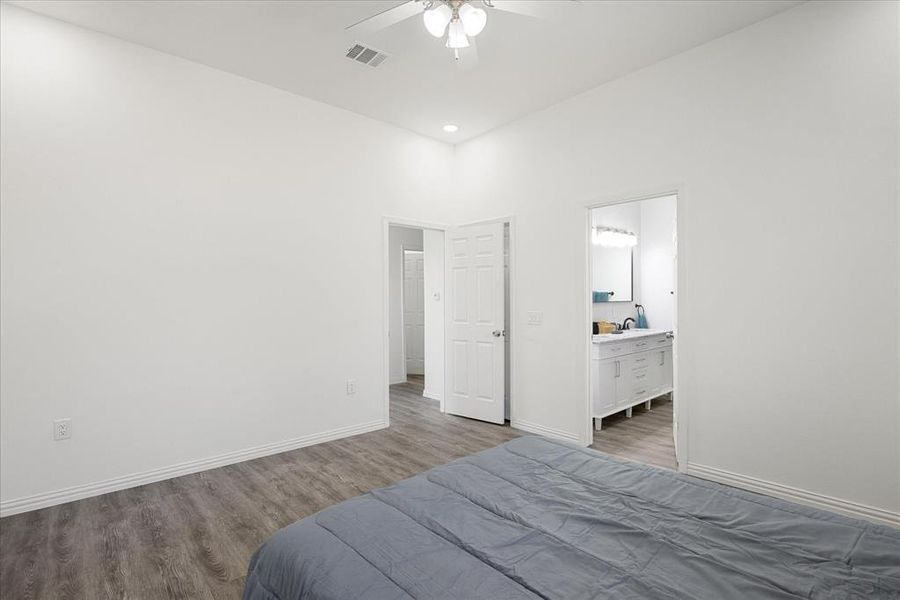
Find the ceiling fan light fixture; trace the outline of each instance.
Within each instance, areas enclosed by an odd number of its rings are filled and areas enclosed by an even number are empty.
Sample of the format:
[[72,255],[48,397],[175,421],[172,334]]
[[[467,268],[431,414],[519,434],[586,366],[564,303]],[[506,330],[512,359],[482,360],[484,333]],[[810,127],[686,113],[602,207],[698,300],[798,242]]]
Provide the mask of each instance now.
[[441,3],[433,8],[424,11],[423,16],[424,25],[431,35],[438,38],[443,37],[446,29],[452,18],[452,9],[445,4]]
[[458,19],[455,19],[450,22],[446,47],[453,49],[467,48],[470,45],[462,22]]
[[468,3],[459,7],[458,11],[459,19],[462,23],[466,36],[477,36],[485,27],[487,19],[487,13],[483,9],[477,8]]

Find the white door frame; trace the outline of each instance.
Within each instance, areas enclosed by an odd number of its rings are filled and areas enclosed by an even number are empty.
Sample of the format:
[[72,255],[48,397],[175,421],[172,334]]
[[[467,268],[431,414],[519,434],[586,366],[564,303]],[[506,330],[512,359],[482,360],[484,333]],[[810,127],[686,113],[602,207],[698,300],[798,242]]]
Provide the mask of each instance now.
[[611,195],[585,206],[585,244],[584,248],[587,267],[584,276],[584,290],[582,296],[586,318],[584,353],[586,368],[586,416],[583,429],[584,437],[590,446],[593,442],[594,429],[592,422],[593,415],[590,385],[591,371],[590,358],[591,354],[593,314],[591,297],[592,287],[591,277],[592,269],[591,213],[593,209],[651,199],[671,195],[676,195],[676,246],[677,268],[675,276],[675,321],[676,333],[673,343],[673,400],[677,402],[677,433],[675,440],[678,470],[686,473],[688,461],[689,398],[680,390],[680,376],[679,343],[683,312],[687,302],[687,263],[684,251],[686,234],[687,212],[687,197],[684,184],[675,184],[656,187],[641,191]]
[[[389,336],[390,326],[390,248],[389,239],[391,226],[397,226],[442,231],[446,236],[447,225],[398,217],[383,216],[383,348],[383,403],[382,410],[385,427],[390,425],[390,340]],[[444,412],[444,398],[446,394],[442,391],[440,405],[440,411]],[[406,371],[404,347],[403,354],[403,364],[404,372]],[[446,312],[445,310],[444,327],[446,336]],[[401,306],[401,320],[402,318],[402,304]]]
[[[383,418],[385,426],[390,425],[390,345],[389,332],[390,328],[389,243],[390,226],[396,226],[435,230],[446,234],[451,226],[445,224],[391,216],[383,216],[383,354]],[[508,332],[510,352],[510,424],[514,423],[516,409],[515,404],[517,385],[516,374],[517,370],[516,299],[516,219],[514,214],[466,223],[458,226],[482,224],[497,222],[509,223],[509,281],[510,311]],[[444,383],[445,389],[441,391],[440,412],[445,412],[444,400],[446,396],[446,364],[447,358],[445,350],[444,363],[445,372]],[[448,314],[449,308],[445,302],[444,321],[445,341],[448,337]],[[445,295],[447,282],[449,278],[448,269],[449,261],[445,255]]]
[[[510,382],[509,386],[510,406],[510,412],[509,416],[510,426],[514,427],[516,417],[515,400],[517,396],[517,354],[516,345],[517,341],[516,322],[517,311],[516,306],[516,220],[515,215],[508,215],[465,223],[458,226],[460,227],[501,222],[509,224],[509,283],[507,292],[510,300],[509,328],[507,332],[510,354],[509,358],[510,364]],[[449,261],[445,260],[445,282],[449,281]],[[449,322],[449,306],[445,306],[445,328]],[[445,334],[445,339],[449,339],[449,335]]]

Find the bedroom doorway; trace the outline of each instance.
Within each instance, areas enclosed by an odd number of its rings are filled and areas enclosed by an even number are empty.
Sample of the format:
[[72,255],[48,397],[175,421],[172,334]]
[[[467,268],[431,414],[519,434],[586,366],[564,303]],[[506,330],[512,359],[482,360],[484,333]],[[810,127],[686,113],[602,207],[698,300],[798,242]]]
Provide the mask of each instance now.
[[676,190],[612,200],[587,207],[587,227],[586,240],[588,252],[587,294],[588,314],[588,388],[587,409],[591,446],[601,451],[661,467],[683,470],[684,422],[679,417],[682,402],[677,393],[678,248],[679,244],[678,216],[683,198]]
[[[385,289],[385,369],[387,384],[384,399],[385,420],[390,422],[392,404],[401,399],[430,403],[441,412],[503,425],[510,420],[512,408],[511,303],[512,218],[500,219],[454,227],[449,227],[386,217],[384,221]],[[415,405],[418,412],[424,405]]]
[[387,292],[386,297],[388,332],[388,381],[390,385],[408,384],[407,393],[414,392],[428,400],[442,402],[444,366],[444,307],[443,302],[444,280],[444,230],[409,225],[389,224],[387,234]]

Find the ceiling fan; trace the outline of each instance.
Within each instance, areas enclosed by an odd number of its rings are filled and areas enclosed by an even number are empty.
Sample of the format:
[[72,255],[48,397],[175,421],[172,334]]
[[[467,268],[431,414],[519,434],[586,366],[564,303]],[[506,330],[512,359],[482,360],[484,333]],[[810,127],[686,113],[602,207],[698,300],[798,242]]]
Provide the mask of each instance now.
[[[436,38],[446,38],[445,47],[452,49],[458,65],[464,68],[470,68],[477,63],[477,50],[474,39],[486,26],[489,10],[500,10],[532,17],[545,17],[543,3],[532,0],[409,0],[398,5],[366,18],[345,28],[346,31],[365,34],[380,30],[420,14],[427,31]],[[467,49],[461,60],[460,49]]]

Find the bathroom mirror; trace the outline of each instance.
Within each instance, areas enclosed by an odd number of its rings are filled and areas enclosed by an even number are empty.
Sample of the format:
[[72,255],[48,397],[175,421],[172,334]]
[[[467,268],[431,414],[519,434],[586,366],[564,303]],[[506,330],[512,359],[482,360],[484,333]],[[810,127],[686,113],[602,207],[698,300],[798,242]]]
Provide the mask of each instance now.
[[622,248],[593,245],[592,278],[593,301],[596,303],[601,302],[631,302],[633,298],[633,250],[629,247]]

